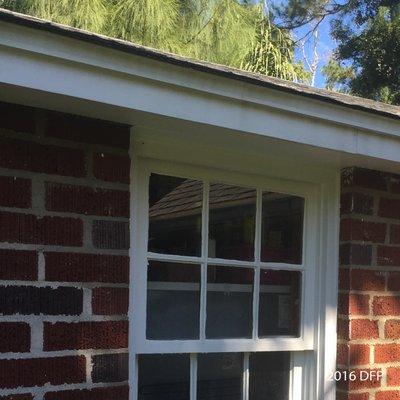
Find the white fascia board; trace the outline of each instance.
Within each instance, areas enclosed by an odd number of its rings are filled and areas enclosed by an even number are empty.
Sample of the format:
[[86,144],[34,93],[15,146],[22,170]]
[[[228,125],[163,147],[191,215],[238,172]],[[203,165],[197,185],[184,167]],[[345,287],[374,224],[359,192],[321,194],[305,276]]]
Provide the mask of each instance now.
[[363,155],[400,162],[400,122],[393,119],[271,89],[134,55],[54,34],[0,21],[0,82],[13,85],[110,105],[234,130],[354,154]]

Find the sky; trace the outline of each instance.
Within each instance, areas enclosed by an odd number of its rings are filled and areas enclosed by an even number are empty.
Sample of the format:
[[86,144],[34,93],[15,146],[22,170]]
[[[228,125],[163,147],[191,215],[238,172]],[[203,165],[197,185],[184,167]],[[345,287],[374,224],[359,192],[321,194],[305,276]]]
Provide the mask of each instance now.
[[[334,48],[336,47],[334,42],[330,35],[330,21],[327,17],[319,26],[318,32],[317,51],[319,59],[317,72],[314,85],[317,87],[325,87],[325,80],[321,70],[324,64],[326,64]],[[305,55],[311,62],[313,59],[313,45],[312,36],[308,36],[310,37],[305,44]],[[310,26],[304,26],[294,31],[295,39],[300,39],[305,36],[310,29]],[[305,62],[304,61],[303,51],[297,47],[295,54],[296,60]],[[286,2],[285,0],[264,0],[267,5],[278,5]]]
[[[317,51],[319,60],[318,64],[318,68],[315,81],[315,87],[325,87],[325,80],[323,75],[321,71],[322,66],[327,63],[332,52],[336,45],[330,35],[330,26],[329,21],[325,20],[319,25],[318,33],[317,46]],[[312,61],[313,59],[313,38],[310,34],[310,38],[306,41],[305,46],[305,54],[308,59]],[[296,30],[294,33],[296,39],[302,38],[310,29],[310,27],[306,26]],[[298,48],[296,51],[296,59],[304,62],[304,58],[302,50]]]

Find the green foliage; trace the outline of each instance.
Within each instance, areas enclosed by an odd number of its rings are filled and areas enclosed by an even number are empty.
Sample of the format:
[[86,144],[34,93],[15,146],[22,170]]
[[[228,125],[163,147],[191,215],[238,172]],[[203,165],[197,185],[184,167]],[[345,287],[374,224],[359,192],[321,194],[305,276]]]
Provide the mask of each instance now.
[[336,90],[343,93],[350,93],[350,80],[354,78],[355,76],[354,70],[351,66],[347,67],[343,66],[339,62],[332,58],[331,58],[325,66],[323,66],[322,71],[326,78],[326,88],[330,90]]
[[301,64],[294,61],[294,43],[290,35],[285,31],[278,28],[259,9],[259,19],[256,24],[256,37],[251,49],[245,57],[241,65],[243,69],[268,75],[278,76],[284,79],[300,81],[307,81],[310,77]]
[[53,21],[104,34],[189,57],[244,69],[289,80],[304,81],[309,78],[301,64],[294,61],[294,43],[290,34],[271,23],[270,17],[264,11],[262,5],[252,1],[234,0],[0,0],[3,7]]
[[286,27],[293,27],[305,24],[312,20],[319,21],[328,16],[332,17],[331,32],[338,45],[334,53],[333,59],[323,69],[326,79],[327,87],[342,91],[346,91],[360,96],[400,105],[400,0],[319,0],[315,2],[308,0],[287,0],[277,13]]

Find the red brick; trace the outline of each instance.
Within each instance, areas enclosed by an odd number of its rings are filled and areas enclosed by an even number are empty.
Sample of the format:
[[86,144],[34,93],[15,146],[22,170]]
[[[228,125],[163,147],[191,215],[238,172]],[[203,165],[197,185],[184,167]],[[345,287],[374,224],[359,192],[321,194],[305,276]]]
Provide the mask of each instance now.
[[90,390],[85,389],[83,390],[68,390],[53,392],[47,392],[44,397],[45,400],[128,400],[129,396],[129,386],[116,386],[114,387],[107,387],[97,388]]
[[349,349],[349,353],[350,365],[362,365],[369,364],[370,360],[370,346],[368,345],[350,344]]
[[66,212],[70,212],[89,215],[109,216],[118,217],[129,217],[129,191],[94,188],[83,186],[68,185],[48,182],[46,185],[46,193],[45,202],[47,210]]
[[359,241],[377,243],[384,243],[386,234],[386,223],[381,223],[371,222],[358,219],[345,218],[341,220],[340,233],[340,239],[343,241]]
[[400,339],[400,320],[387,320],[385,323],[385,338],[398,339]]
[[363,374],[377,371],[376,372],[380,371],[380,369],[358,369],[354,370],[352,370],[357,378],[353,381],[350,378],[349,385],[349,389],[352,390],[369,389],[381,387],[381,379],[377,377],[377,373],[370,375],[370,379],[363,379]]
[[341,245],[339,251],[340,263],[342,265],[371,265],[372,257],[372,245],[355,244],[351,243],[346,243]]
[[30,352],[30,328],[29,324],[25,323],[9,322],[2,322],[0,325],[0,353],[13,352],[19,353],[22,352]]
[[356,320],[351,320],[350,325],[350,339],[370,339],[379,337],[378,326],[377,321],[375,321],[364,319],[360,319]]
[[338,314],[347,315],[348,315],[349,311],[349,296],[346,292],[346,294],[339,294],[338,299]]
[[387,385],[390,386],[400,386],[400,368],[398,367],[392,367],[387,369]]
[[400,346],[397,344],[379,344],[375,345],[374,353],[375,357],[375,363],[382,363],[395,362],[400,361]]
[[349,393],[337,392],[336,397],[337,400],[370,400],[369,393]]
[[0,166],[5,168],[25,170],[35,172],[59,175],[65,176],[82,177],[86,175],[84,152],[82,150],[65,148],[57,146],[43,145],[33,142],[14,139],[0,138]]
[[31,281],[37,279],[38,269],[38,256],[36,251],[18,250],[0,249],[0,280],[27,280]]
[[128,222],[94,220],[93,225],[92,232],[93,244],[95,248],[104,249],[129,249],[130,242],[129,231],[129,226]]
[[337,349],[337,363],[338,365],[342,365],[344,366],[348,364],[349,348],[350,347],[346,344],[338,344]]
[[400,225],[392,225],[390,229],[390,243],[393,244],[400,244]]
[[10,176],[0,176],[0,206],[9,207],[27,208],[31,207],[31,199],[32,195],[31,190],[31,181],[28,179],[19,178]]
[[343,193],[341,196],[341,202],[340,207],[341,215],[352,214],[374,215],[373,214],[374,201],[373,196],[362,193]]
[[35,130],[35,109],[30,107],[15,104],[0,102],[0,128],[11,130],[17,132],[28,133],[32,134]]
[[106,181],[115,182],[119,182],[129,184],[130,180],[130,158],[127,156],[123,156],[105,153],[94,153],[93,158],[93,173],[96,178]]
[[375,396],[375,400],[400,400],[400,391],[396,391],[391,390],[387,391],[381,391],[376,393]]
[[368,315],[369,313],[369,295],[350,294],[349,297],[349,311],[350,315]]
[[79,288],[58,286],[58,288],[29,286],[14,286],[9,285],[5,286],[0,286],[0,314],[9,315],[17,314],[26,315],[79,315],[82,313],[83,291]]
[[350,288],[353,290],[379,291],[383,291],[385,288],[385,272],[379,271],[366,270],[358,269],[353,269],[350,273]]
[[0,360],[0,388],[10,388],[24,387],[43,386],[47,384],[56,385],[79,383],[84,382],[86,377],[86,361],[84,356],[64,356],[66,357],[43,358],[21,359],[14,359]]
[[400,219],[400,199],[381,198],[379,202],[379,204],[378,215],[381,217],[397,219]]
[[12,243],[21,243],[42,244],[68,246],[82,246],[83,236],[83,221],[77,218],[55,217],[46,216],[41,218],[31,214],[27,214],[6,212],[0,212],[0,241]]
[[370,400],[369,393],[350,393],[347,400]]
[[349,289],[350,285],[350,269],[348,268],[339,267],[339,289],[344,290],[345,290]]
[[399,266],[400,268],[400,247],[386,246],[378,246],[377,251],[377,265],[380,266]]
[[128,125],[74,115],[64,113],[47,111],[47,123],[45,129],[45,135],[62,139],[99,145],[103,145],[127,149],[129,148],[130,140],[130,128]]
[[101,321],[99,322],[84,322],[70,323],[58,322],[53,324],[45,322],[44,327],[44,351],[64,350],[85,349],[111,349],[124,348],[128,347],[128,321]]
[[128,310],[129,298],[129,290],[125,288],[99,287],[93,289],[92,294],[92,310],[93,314],[98,315],[122,315],[127,314]]
[[391,291],[400,291],[400,272],[388,272],[388,290]]
[[120,283],[129,283],[129,258],[124,256],[93,254],[58,252],[45,252],[45,276],[47,281],[78,282],[97,282]]
[[378,296],[374,297],[372,306],[374,315],[400,315],[400,297],[394,296]]
[[347,319],[343,319],[339,318],[337,321],[337,335],[339,339],[348,339],[349,337],[349,322]]
[[389,174],[379,171],[360,168],[350,168],[342,171],[342,183],[343,187],[359,187],[369,189],[386,191],[388,186]]
[[129,357],[128,353],[116,353],[114,354],[98,354],[92,356],[92,381],[96,383],[101,382],[122,382],[128,380],[129,362]]

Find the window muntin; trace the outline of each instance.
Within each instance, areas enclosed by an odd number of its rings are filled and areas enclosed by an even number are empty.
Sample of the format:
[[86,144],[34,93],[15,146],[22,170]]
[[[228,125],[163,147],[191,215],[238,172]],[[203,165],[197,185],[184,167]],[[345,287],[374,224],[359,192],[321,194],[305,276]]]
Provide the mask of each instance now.
[[[289,180],[288,169],[281,175],[284,179],[269,178],[264,175],[246,175],[239,172],[221,170],[147,159],[138,157],[133,170],[135,190],[132,198],[133,212],[132,218],[133,228],[132,270],[133,274],[132,281],[133,286],[131,302],[136,306],[132,308],[131,330],[132,362],[131,376],[135,383],[138,378],[139,354],[164,353],[190,354],[191,366],[191,383],[195,381],[197,368],[196,353],[241,352],[287,352],[290,356],[290,389],[289,400],[295,400],[317,398],[316,392],[321,393],[314,383],[315,369],[320,367],[316,358],[321,354],[324,363],[334,366],[334,353],[327,348],[329,354],[325,355],[324,334],[315,336],[327,326],[330,337],[334,337],[336,319],[334,313],[330,312],[328,322],[324,323],[324,313],[329,311],[327,301],[335,303],[335,299],[328,292],[323,290],[320,284],[330,286],[335,280],[334,268],[335,230],[327,229],[326,221],[331,228],[335,222],[335,214],[330,206],[335,205],[335,189],[328,185],[328,195],[323,191],[318,177],[307,182]],[[254,334],[252,339],[205,339],[205,304],[201,305],[200,325],[204,328],[199,340],[147,340],[145,335],[146,303],[146,284],[147,264],[150,260],[187,262],[201,265],[201,281],[206,282],[207,264],[245,267],[264,268],[274,270],[293,270],[301,272],[301,298],[300,333],[298,337],[288,336],[274,336],[258,337]],[[204,240],[207,236],[208,216],[204,209],[204,204],[208,202],[209,186],[215,179],[233,185],[257,188],[257,200],[255,244],[256,249],[261,247],[261,223],[262,207],[261,192],[266,191],[290,194],[304,199],[304,220],[302,236],[302,256],[300,264],[263,261],[255,255],[254,261],[228,260],[208,257],[208,247]],[[147,251],[148,207],[148,187],[150,172],[196,180],[203,182],[203,198],[201,234],[202,240],[201,256],[185,256]],[[191,388],[191,400],[196,400],[196,383]],[[249,386],[249,374],[244,370],[244,385]],[[254,285],[257,289],[259,277],[256,273]],[[249,399],[247,390],[244,394],[243,400]],[[206,286],[202,285],[201,291],[206,291]],[[329,240],[325,247],[325,239],[326,235]],[[258,326],[254,326],[254,330],[258,331]],[[327,264],[331,267],[325,271]]]
[[[302,284],[304,268],[302,262],[305,201],[303,197],[238,185],[233,185],[151,173],[149,180],[149,209],[148,271],[155,262],[167,261],[177,264],[179,270],[179,263],[197,263],[196,276],[201,276],[192,285],[192,290],[183,290],[188,284],[170,281],[163,292],[148,289],[147,310],[147,323],[153,323],[146,330],[146,340],[231,340],[235,339],[264,340],[269,337],[300,337],[302,333]],[[187,296],[187,307],[182,307],[182,314],[176,315],[171,323],[165,322],[168,315],[168,304],[172,308],[184,303]],[[277,285],[275,281],[266,282],[267,277],[280,276],[281,284]],[[261,260],[265,256],[282,262],[265,262]],[[188,325],[179,332],[178,326],[184,324],[185,317]],[[164,330],[156,322],[157,318],[164,326]],[[198,293],[200,308],[199,313],[197,307]],[[177,295],[174,305],[174,290]],[[174,330],[167,325],[175,325]]]
[[195,393],[196,400],[213,400],[217,399],[232,400],[243,400],[244,398],[252,400],[290,400],[290,381],[292,366],[290,352],[232,353],[226,352],[224,353],[177,354],[162,355],[158,354],[144,355],[138,355],[138,400],[191,400],[190,394]]

